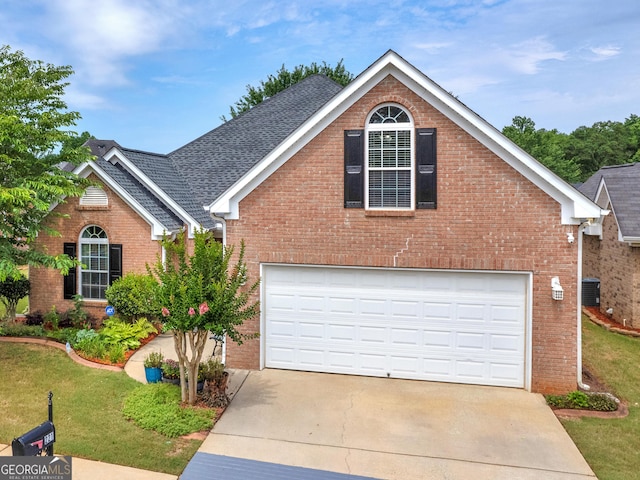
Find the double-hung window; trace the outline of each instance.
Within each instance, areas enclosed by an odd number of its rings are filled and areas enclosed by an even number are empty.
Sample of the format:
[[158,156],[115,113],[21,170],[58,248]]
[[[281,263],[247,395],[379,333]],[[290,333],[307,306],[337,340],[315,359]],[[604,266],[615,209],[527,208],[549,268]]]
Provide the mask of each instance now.
[[345,130],[344,135],[344,208],[364,208],[370,210],[394,210],[435,209],[437,204],[436,199],[436,155],[436,128],[414,128],[413,120],[405,108],[394,104],[380,105],[368,115],[364,130]]
[[366,183],[367,201],[366,208],[375,209],[411,209],[413,204],[412,194],[413,176],[412,157],[413,133],[412,123],[406,112],[398,106],[392,105],[385,105],[372,112],[367,125],[366,149],[367,153],[366,170],[367,168]]
[[100,227],[96,225],[89,225],[81,231],[78,243],[64,243],[64,253],[73,258],[79,257],[80,266],[71,270],[64,277],[64,299],[71,299],[74,295],[79,294],[86,300],[106,300],[105,291],[114,281],[122,276],[122,244],[109,244],[106,232]]

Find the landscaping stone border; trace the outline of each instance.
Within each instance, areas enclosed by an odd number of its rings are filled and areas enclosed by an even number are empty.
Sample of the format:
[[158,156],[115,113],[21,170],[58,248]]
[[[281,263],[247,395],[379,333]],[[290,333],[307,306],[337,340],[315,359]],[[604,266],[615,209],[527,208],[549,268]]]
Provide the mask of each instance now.
[[72,360],[79,364],[92,368],[117,372],[125,370],[123,368],[111,365],[98,364],[85,359],[76,354],[73,350],[66,352],[66,347],[67,346],[51,339],[36,337],[0,337],[0,342],[15,343],[22,343],[42,345],[56,348],[65,351]]
[[608,412],[588,410],[574,409],[552,409],[554,413],[557,417],[566,419],[571,418],[589,417],[593,418],[610,419],[623,418],[629,415],[628,405],[622,402],[619,405],[617,410],[612,412]]

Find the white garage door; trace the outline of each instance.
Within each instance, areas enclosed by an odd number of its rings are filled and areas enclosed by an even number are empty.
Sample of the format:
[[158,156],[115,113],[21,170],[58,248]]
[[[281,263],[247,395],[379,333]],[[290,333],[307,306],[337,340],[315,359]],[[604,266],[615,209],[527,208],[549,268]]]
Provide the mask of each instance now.
[[524,387],[525,365],[525,329],[527,276],[515,274],[408,270],[369,268],[335,268],[303,266],[265,265],[263,269],[263,311],[265,316],[264,349],[266,367],[312,371],[518,387]]

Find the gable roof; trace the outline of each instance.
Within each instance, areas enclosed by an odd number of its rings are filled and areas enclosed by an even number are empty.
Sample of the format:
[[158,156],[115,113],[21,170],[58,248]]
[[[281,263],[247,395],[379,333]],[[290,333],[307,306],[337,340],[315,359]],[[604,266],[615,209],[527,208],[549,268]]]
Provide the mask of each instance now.
[[640,163],[609,166],[603,167],[578,188],[585,195],[604,208],[610,208],[613,212],[623,241],[636,242],[640,241],[640,197],[636,194],[638,184],[640,184]]
[[91,150],[96,159],[77,168],[75,172],[85,176],[93,172],[152,226],[152,238],[160,238],[164,233],[176,232],[186,224],[190,226],[190,230],[201,225],[206,228],[215,228],[214,222],[201,206],[197,205],[189,192],[185,182],[166,155],[157,154],[124,148],[111,140],[91,139],[85,143]]
[[270,153],[341,90],[343,87],[324,75],[311,75],[238,116],[167,155],[187,181],[199,204],[208,206],[238,181],[258,163],[268,157]]
[[[372,88],[389,75],[393,76],[433,106],[557,201],[561,205],[562,224],[578,224],[589,218],[600,218],[603,213],[599,207],[512,142],[500,132],[393,51],[389,51],[325,103],[299,127],[291,130],[288,136],[279,135],[280,143],[271,144],[255,156],[252,163],[234,165],[239,170],[212,192],[209,210],[214,215],[231,219],[239,218],[238,203],[271,174],[305,145],[319,132],[337,118]],[[198,164],[191,162],[182,162],[183,166],[194,169]],[[258,105],[247,113],[260,114]],[[296,94],[295,86],[282,93]],[[247,135],[254,125],[247,125]],[[244,175],[238,175],[240,168],[244,168]],[[176,151],[169,155],[175,159]]]

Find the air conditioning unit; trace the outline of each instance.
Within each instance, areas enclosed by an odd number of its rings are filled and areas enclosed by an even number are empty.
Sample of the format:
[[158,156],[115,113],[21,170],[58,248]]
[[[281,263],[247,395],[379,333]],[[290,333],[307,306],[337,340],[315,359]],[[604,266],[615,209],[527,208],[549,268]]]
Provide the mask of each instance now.
[[600,306],[600,280],[597,278],[584,278],[582,281],[582,306]]

